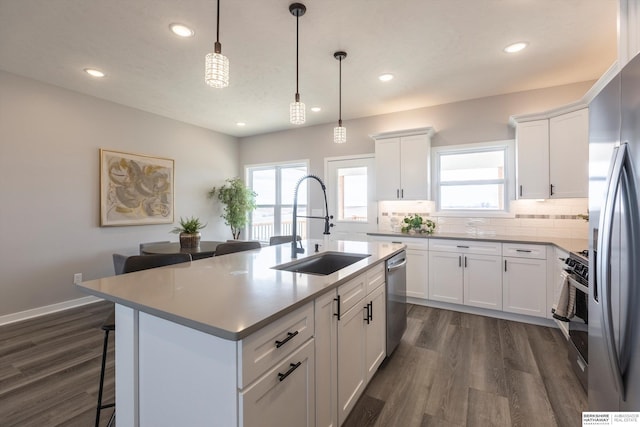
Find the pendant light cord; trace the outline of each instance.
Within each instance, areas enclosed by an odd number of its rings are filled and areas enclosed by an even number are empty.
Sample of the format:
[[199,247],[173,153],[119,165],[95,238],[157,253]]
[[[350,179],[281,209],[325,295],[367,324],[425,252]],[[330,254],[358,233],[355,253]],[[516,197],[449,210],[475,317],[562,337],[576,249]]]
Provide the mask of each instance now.
[[339,124],[340,128],[342,126],[341,111],[341,90],[342,86],[341,79],[341,67],[342,57],[340,57],[339,60]]
[[220,0],[218,0],[217,3],[217,24],[216,39],[216,43],[219,43],[219,37],[220,19]]
[[299,78],[299,14],[296,14],[296,102],[299,102],[299,82],[298,84]]

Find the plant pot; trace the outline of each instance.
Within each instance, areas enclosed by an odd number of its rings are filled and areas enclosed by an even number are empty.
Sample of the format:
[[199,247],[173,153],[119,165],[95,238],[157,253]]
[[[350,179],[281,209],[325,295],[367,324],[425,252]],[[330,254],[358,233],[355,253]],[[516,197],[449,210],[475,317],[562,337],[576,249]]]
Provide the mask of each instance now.
[[180,239],[180,244],[181,248],[189,249],[190,248],[198,248],[200,245],[201,235],[200,231],[196,233],[180,233],[179,237]]

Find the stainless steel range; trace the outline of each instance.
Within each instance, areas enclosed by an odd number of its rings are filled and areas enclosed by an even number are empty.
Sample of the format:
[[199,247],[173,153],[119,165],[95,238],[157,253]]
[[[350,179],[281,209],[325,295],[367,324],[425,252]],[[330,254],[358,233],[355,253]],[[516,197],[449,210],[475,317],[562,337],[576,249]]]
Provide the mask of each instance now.
[[567,272],[570,285],[576,288],[575,301],[575,316],[570,319],[568,324],[569,332],[569,349],[568,356],[574,371],[580,380],[585,390],[587,390],[588,372],[588,323],[589,271],[588,250],[578,252],[571,252],[569,256],[565,261],[565,271]]

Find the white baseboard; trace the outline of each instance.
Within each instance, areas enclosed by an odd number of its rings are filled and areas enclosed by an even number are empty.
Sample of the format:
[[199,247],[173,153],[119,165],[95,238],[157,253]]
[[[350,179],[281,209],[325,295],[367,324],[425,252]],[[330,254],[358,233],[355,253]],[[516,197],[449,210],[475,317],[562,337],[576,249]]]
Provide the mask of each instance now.
[[103,300],[94,296],[87,296],[81,298],[32,309],[6,315],[0,316],[0,326],[25,320],[49,314],[68,309],[85,305]]
[[430,300],[426,300],[418,298],[408,297],[406,302],[413,304],[456,311],[471,314],[481,315],[496,318],[513,321],[538,325],[542,326],[558,328],[559,326],[551,319],[537,317],[492,310],[469,306],[448,303]]

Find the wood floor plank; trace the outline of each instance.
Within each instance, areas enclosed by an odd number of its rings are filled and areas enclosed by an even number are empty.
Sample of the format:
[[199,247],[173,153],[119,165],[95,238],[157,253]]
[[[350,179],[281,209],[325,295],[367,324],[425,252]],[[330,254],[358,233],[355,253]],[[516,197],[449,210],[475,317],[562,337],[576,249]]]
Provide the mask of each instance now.
[[502,347],[498,325],[498,319],[478,316],[473,320],[472,327],[473,334],[472,341],[472,350],[469,355],[471,362],[470,374],[471,376],[469,386],[476,389],[495,394],[499,396],[506,396],[507,392]]
[[344,422],[342,427],[369,427],[374,426],[385,404],[384,401],[374,398],[366,394],[365,394],[359,400],[348,417]]
[[467,427],[485,427],[489,426],[496,427],[507,427],[511,426],[511,422],[508,398],[483,391],[470,388],[469,393]]
[[506,368],[506,377],[509,390],[508,396],[511,421],[511,425],[515,427],[537,427],[541,426],[550,427],[554,427],[558,425],[541,378],[532,374],[515,369],[510,368]]
[[539,375],[539,371],[529,344],[529,340],[523,323],[504,320],[498,320],[502,353],[505,368],[517,370],[535,375]]

